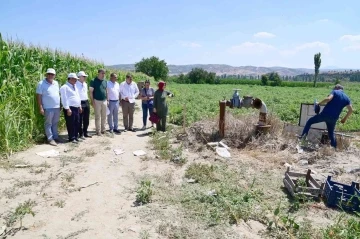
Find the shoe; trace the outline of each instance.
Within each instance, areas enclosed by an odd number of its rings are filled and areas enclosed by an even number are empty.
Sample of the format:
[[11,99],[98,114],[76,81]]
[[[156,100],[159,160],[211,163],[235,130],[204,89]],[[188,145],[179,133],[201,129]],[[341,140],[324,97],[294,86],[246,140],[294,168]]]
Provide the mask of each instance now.
[[87,139],[83,136],[80,136],[79,139],[83,140]]
[[84,141],[80,138],[76,138],[75,141],[80,142]]
[[109,133],[113,133],[114,131],[113,130],[109,130]]
[[49,140],[49,144],[53,146],[57,146],[57,142],[56,144],[55,140],[51,140],[50,142]]
[[60,138],[58,138],[54,140],[56,141],[54,142],[59,143],[64,143],[64,141]]
[[126,127],[123,131],[123,132],[127,132],[127,131]]
[[97,132],[96,134],[97,136],[101,136],[103,135],[99,132]]
[[113,132],[117,134],[121,134],[121,131],[117,129],[114,129]]
[[101,131],[101,134],[105,134],[105,131]]
[[136,132],[136,129],[133,128],[129,131]]
[[69,140],[70,144],[71,143],[77,144],[79,142],[74,139],[73,140]]
[[142,130],[146,130],[146,126],[144,126],[140,129]]
[[92,136],[87,134],[85,134],[84,137],[87,138],[92,138]]

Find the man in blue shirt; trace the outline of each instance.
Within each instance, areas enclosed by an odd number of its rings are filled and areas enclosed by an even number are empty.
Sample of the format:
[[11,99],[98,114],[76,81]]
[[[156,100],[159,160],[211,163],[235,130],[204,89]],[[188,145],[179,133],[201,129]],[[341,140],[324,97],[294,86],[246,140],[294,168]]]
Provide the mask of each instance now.
[[48,141],[50,145],[56,146],[57,145],[56,141],[60,142],[58,135],[58,124],[60,117],[60,90],[59,85],[55,78],[56,73],[54,69],[48,68],[46,74],[46,78],[38,83],[36,90],[37,98],[38,106],[39,104],[40,114],[45,115],[45,133]]
[[331,144],[336,149],[336,139],[334,133],[336,123],[339,118],[342,111],[345,106],[348,110],[346,116],[340,122],[344,124],[352,113],[353,109],[352,108],[351,102],[349,98],[343,91],[343,86],[337,84],[332,91],[329,96],[317,104],[320,105],[326,104],[322,112],[310,118],[307,122],[300,137],[301,138],[307,135],[310,129],[311,125],[316,123],[325,122],[327,126],[329,138],[330,138]]

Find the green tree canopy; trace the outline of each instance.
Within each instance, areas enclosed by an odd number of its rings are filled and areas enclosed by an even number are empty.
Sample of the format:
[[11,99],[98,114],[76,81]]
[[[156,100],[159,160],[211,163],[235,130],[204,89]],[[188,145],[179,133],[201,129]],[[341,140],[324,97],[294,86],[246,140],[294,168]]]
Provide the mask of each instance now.
[[137,72],[141,72],[149,76],[153,76],[156,81],[163,79],[165,80],[167,78],[169,70],[167,66],[167,63],[163,60],[161,60],[157,57],[153,56],[149,58],[142,58],[142,60],[141,61],[136,63],[135,66],[135,71]]

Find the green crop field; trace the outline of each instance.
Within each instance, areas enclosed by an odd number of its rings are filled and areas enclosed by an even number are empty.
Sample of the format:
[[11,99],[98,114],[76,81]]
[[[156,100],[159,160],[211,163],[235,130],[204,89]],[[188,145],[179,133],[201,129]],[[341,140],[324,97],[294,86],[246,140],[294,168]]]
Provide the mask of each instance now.
[[[332,88],[285,87],[258,86],[254,85],[190,85],[171,83],[166,88],[174,93],[175,97],[169,100],[170,110],[170,121],[175,124],[183,124],[183,107],[186,106],[186,125],[205,118],[218,116],[219,112],[219,101],[225,98],[229,100],[232,96],[233,90],[237,88],[241,89],[240,96],[249,95],[262,99],[266,104],[269,111],[274,113],[284,121],[297,124],[299,119],[301,103],[313,103],[316,98],[319,102],[328,95]],[[355,83],[345,85],[345,91],[351,99],[354,109],[353,115],[349,119],[344,125],[338,123],[337,130],[351,131],[356,130],[360,130],[360,117],[359,112],[360,102],[360,84]],[[252,109],[232,109],[228,108],[225,110],[238,114],[244,114],[255,111]],[[346,110],[344,108],[343,115],[345,114]]]
[[[69,53],[42,48],[35,46],[28,46],[20,42],[3,41],[0,33],[0,154],[6,154],[23,149],[39,138],[44,135],[44,117],[40,115],[35,96],[36,87],[38,82],[43,79],[46,69],[50,67],[55,69],[57,73],[56,79],[62,84],[66,81],[67,73],[83,70],[89,75],[88,80],[91,80],[97,74],[97,70],[104,67],[103,63],[96,62],[80,56],[74,56]],[[139,80],[143,80],[146,76],[137,72],[134,76],[135,81]],[[125,79],[126,72],[117,72],[120,80]],[[61,118],[60,125],[64,124],[63,116]],[[109,79],[110,71],[107,71],[107,79]]]

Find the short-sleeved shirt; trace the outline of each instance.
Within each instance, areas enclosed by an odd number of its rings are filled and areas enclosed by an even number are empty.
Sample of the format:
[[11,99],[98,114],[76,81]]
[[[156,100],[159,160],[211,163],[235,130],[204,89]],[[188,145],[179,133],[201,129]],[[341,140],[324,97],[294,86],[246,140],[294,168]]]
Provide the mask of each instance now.
[[91,86],[94,90],[93,91],[93,98],[96,100],[100,101],[104,101],[107,99],[106,96],[107,81],[105,80],[101,80],[96,77],[95,79],[90,82],[90,88]]
[[41,95],[43,109],[60,108],[60,88],[58,82],[54,80],[52,81],[54,82],[50,83],[45,79],[38,83],[36,91],[37,94]]
[[[144,87],[141,91],[141,96],[144,97],[148,96],[149,97],[154,96],[155,91],[154,89],[150,87],[151,88],[147,89]],[[153,99],[149,100],[142,100],[142,103],[145,104],[150,103],[148,104],[153,104]]]
[[339,117],[344,107],[351,104],[350,98],[341,90],[334,90],[329,94],[333,95],[333,97],[325,106],[322,112],[321,111],[321,115],[327,116],[329,117],[337,120]]

